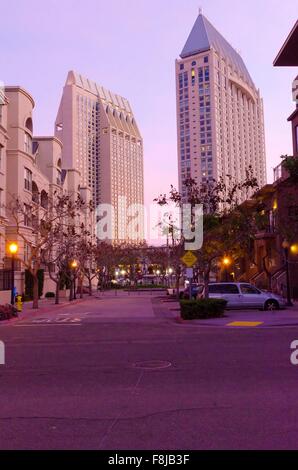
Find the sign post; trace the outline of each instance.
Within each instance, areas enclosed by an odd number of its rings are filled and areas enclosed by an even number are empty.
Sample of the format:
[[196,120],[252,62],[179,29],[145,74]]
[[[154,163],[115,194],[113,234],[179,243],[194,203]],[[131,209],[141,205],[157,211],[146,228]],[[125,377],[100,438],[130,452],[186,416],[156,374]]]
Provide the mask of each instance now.
[[189,300],[193,299],[192,298],[192,286],[193,274],[193,270],[192,266],[197,262],[197,257],[191,251],[187,251],[181,258],[182,262],[187,266],[186,271],[186,276],[189,282]]

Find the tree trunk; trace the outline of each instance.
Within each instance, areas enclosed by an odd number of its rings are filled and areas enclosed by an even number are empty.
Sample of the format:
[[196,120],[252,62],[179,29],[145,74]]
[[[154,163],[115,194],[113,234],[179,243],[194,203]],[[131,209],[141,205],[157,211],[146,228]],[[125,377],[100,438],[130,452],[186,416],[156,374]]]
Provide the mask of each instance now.
[[79,277],[79,289],[80,297],[82,300],[83,296],[83,277],[81,274]]
[[59,287],[60,282],[58,282],[60,281],[56,282],[56,286],[55,299],[55,304],[59,304],[59,289],[60,285]]
[[204,274],[204,298],[207,299],[209,298],[209,283],[210,273],[210,269],[208,269]]
[[180,285],[180,283],[181,271],[182,270],[178,269],[176,271],[176,296],[179,301],[180,295],[179,289]]
[[72,301],[74,297],[73,294],[74,286],[74,282],[72,278],[71,281],[70,286],[69,301]]
[[38,309],[39,292],[38,291],[38,278],[36,273],[34,276],[33,274],[33,309]]
[[89,296],[92,296],[92,281],[90,277],[89,280]]

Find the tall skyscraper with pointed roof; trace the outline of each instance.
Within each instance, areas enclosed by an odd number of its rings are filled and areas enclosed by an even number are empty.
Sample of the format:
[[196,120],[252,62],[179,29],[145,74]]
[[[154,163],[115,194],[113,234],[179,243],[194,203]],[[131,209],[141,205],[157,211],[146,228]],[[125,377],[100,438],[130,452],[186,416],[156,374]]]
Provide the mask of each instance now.
[[245,171],[250,164],[261,187],[266,181],[264,124],[262,99],[241,57],[205,17],[200,13],[196,20],[179,58],[176,62],[176,80],[179,189],[185,196],[184,180],[190,176],[198,182],[206,182],[230,175],[238,182],[245,178]]

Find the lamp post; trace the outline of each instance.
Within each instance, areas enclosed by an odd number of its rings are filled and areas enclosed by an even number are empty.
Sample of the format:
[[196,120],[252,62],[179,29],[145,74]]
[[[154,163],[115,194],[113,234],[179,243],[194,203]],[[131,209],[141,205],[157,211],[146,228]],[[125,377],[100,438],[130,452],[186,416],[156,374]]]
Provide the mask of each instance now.
[[170,275],[169,282],[170,280],[169,285],[170,283],[169,287],[172,287],[172,279],[173,269],[171,267],[168,269],[169,277]]
[[15,301],[14,285],[15,281],[14,279],[15,269],[15,256],[18,251],[18,247],[17,243],[13,242],[9,244],[9,251],[11,254],[11,304],[14,305]]
[[229,281],[228,280],[228,268],[231,264],[231,262],[232,262],[230,257],[226,256],[225,255],[222,261],[222,263],[224,267],[225,278],[225,282]]
[[73,293],[71,292],[71,296],[70,300],[76,299],[76,287],[75,283],[76,277],[76,269],[78,266],[78,262],[75,260],[73,260],[70,265],[73,271],[72,280],[71,291],[72,291],[73,288]]
[[290,278],[289,269],[289,249],[291,249],[290,243],[286,240],[285,239],[282,243],[282,246],[284,250],[285,260],[286,274],[287,294],[287,306],[292,306],[293,304],[291,300]]

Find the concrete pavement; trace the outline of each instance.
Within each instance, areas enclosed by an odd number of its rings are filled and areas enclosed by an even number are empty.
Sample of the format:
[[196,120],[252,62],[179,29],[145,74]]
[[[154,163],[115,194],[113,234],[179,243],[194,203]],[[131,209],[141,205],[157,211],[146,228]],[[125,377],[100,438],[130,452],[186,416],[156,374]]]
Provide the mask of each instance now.
[[290,364],[290,343],[298,337],[297,326],[278,328],[243,328],[183,327],[175,322],[176,313],[170,304],[150,295],[124,295],[117,298],[108,295],[103,299],[88,299],[80,304],[65,307],[58,312],[48,312],[0,327],[0,339],[6,344],[6,366],[0,366],[0,449],[247,449],[298,449],[298,418],[297,395],[298,367]]

